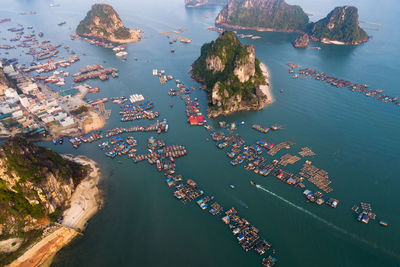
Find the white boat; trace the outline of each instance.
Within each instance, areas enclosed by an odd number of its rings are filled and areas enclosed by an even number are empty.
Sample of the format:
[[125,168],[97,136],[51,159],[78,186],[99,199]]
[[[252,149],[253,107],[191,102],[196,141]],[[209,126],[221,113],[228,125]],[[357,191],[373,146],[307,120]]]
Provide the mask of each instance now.
[[117,57],[122,57],[127,55],[129,53],[125,51],[122,51],[117,53],[116,54]]
[[153,76],[158,76],[158,70],[157,69],[153,69]]

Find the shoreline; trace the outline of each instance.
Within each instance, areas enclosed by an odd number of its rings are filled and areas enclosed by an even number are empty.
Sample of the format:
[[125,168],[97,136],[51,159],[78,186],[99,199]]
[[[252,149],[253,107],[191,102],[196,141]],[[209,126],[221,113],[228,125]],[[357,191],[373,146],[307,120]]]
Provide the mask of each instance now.
[[270,73],[268,68],[265,64],[261,62],[260,65],[264,78],[265,76],[266,85],[264,85],[260,86],[260,90],[267,96],[267,100],[265,104],[264,103],[264,107],[265,105],[273,103],[275,100],[272,94],[271,88],[270,77]]
[[103,202],[98,186],[101,176],[100,170],[96,162],[84,156],[61,155],[65,158],[90,167],[88,176],[83,179],[75,189],[70,200],[70,207],[63,212],[62,224],[57,224],[57,229],[44,237],[25,251],[22,255],[6,267],[24,267],[49,266],[57,252],[67,245],[78,235],[82,235],[81,233],[85,228],[88,221],[100,208]]
[[241,30],[252,30],[260,32],[274,32],[291,33],[295,33],[304,34],[305,32],[298,30],[280,30],[272,28],[265,28],[256,26],[254,27],[248,27],[235,25],[231,25],[231,24],[215,22],[215,25],[219,27],[222,27],[230,29]]
[[96,40],[105,41],[113,43],[120,44],[134,43],[139,42],[142,38],[142,30],[138,29],[136,30],[130,29],[129,32],[130,30],[131,37],[127,39],[106,38],[98,37],[99,36],[94,36],[90,34],[82,34],[76,33],[78,36],[88,38],[92,38]]

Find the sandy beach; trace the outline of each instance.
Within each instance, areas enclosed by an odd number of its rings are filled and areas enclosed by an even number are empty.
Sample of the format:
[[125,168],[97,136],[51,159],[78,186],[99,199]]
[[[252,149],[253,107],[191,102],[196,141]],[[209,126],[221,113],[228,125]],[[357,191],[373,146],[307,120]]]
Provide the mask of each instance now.
[[264,63],[261,63],[260,66],[264,76],[267,83],[268,84],[260,86],[261,91],[266,95],[267,99],[266,103],[264,104],[269,104],[275,101],[271,92],[270,75],[269,71],[267,67]]
[[99,190],[97,186],[100,179],[100,170],[95,162],[83,156],[74,157],[64,156],[74,161],[83,165],[89,165],[91,170],[90,174],[78,185],[73,194],[70,201],[70,208],[66,210],[63,214],[63,218],[62,225],[80,231],[84,230],[86,222],[96,213],[101,205],[102,200],[101,199]]
[[77,186],[70,200],[70,208],[64,211],[62,223],[57,225],[53,231],[28,249],[25,253],[9,265],[9,267],[22,267],[50,266],[52,260],[57,252],[72,241],[85,227],[87,222],[100,208],[102,204],[102,199],[99,190],[97,186],[101,176],[100,170],[95,162],[83,156],[74,157],[71,155],[62,155],[66,158],[84,165],[89,165],[90,167],[89,175]]

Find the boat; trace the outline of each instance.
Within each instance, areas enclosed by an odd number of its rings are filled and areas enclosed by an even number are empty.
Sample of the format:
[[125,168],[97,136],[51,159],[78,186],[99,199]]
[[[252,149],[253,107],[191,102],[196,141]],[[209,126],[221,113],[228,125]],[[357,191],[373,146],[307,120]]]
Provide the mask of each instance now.
[[250,180],[250,184],[254,186],[258,186],[257,185],[255,182],[251,181]]
[[170,52],[173,53],[175,52],[175,49],[170,49]]
[[125,51],[122,51],[115,54],[117,57],[122,57],[127,55],[129,53]]
[[230,186],[233,190],[235,187],[235,186],[231,184]]
[[389,224],[385,221],[382,220],[378,223],[382,226],[387,227],[388,225]]
[[361,212],[357,218],[357,220],[360,222],[364,222],[362,223],[368,224],[370,218],[369,217],[368,213],[364,211],[362,212]]
[[157,162],[157,170],[160,172],[162,169],[162,165],[160,161],[161,160],[157,160],[156,164]]

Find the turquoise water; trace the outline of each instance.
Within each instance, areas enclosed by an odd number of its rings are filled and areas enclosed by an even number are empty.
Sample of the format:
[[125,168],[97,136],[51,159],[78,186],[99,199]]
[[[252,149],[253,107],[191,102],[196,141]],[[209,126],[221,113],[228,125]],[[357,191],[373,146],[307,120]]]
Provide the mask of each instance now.
[[[70,68],[71,73],[88,64],[96,63],[119,68],[121,77],[104,82],[88,81],[91,85],[101,87],[101,93],[87,97],[93,99],[140,92],[155,104],[155,110],[168,119],[170,130],[161,137],[169,144],[185,144],[190,155],[177,160],[177,172],[198,182],[200,186],[226,208],[235,206],[240,214],[261,230],[261,236],[272,242],[281,266],[400,266],[400,203],[398,178],[400,151],[399,130],[400,109],[343,89],[338,89],[311,79],[293,80],[287,72],[285,63],[289,61],[359,83],[367,83],[373,88],[383,88],[388,95],[399,95],[398,81],[400,65],[399,37],[397,33],[399,2],[395,0],[386,1],[378,4],[374,1],[352,1],[359,9],[361,20],[379,23],[381,26],[361,24],[366,27],[379,28],[379,31],[367,30],[373,37],[369,42],[358,47],[341,47],[317,44],[322,50],[295,50],[290,43],[297,35],[277,33],[256,33],[264,38],[258,40],[242,39],[244,43],[255,44],[257,57],[268,66],[271,74],[272,91],[276,101],[261,112],[241,112],[225,118],[208,119],[216,128],[219,120],[247,122],[237,130],[250,144],[263,136],[249,127],[256,122],[264,125],[281,124],[285,130],[269,133],[265,139],[274,143],[291,140],[297,143],[292,149],[278,153],[277,158],[287,153],[296,154],[304,145],[309,147],[318,155],[310,159],[316,166],[329,172],[334,191],[329,195],[340,200],[339,208],[318,207],[305,202],[300,190],[291,187],[272,177],[263,177],[247,172],[241,167],[232,167],[223,151],[217,149],[203,128],[187,126],[183,102],[178,98],[171,98],[166,94],[172,84],[162,85],[150,75],[153,68],[163,69],[190,86],[199,87],[188,75],[190,64],[198,57],[201,45],[216,38],[218,34],[207,30],[207,26],[211,26],[219,8],[185,9],[181,0],[125,1],[110,1],[128,27],[144,28],[145,37],[141,42],[128,45],[128,61],[122,64],[110,50],[92,46],[81,41],[71,41],[68,36],[90,7],[91,1],[60,1],[61,7],[49,8],[49,1],[7,1],[0,8],[0,17],[12,17],[12,23],[0,25],[2,36],[10,35],[4,30],[19,22],[25,26],[32,25],[46,34],[44,38],[70,45],[82,59]],[[121,159],[123,165],[105,157],[95,145],[83,145],[76,151],[70,145],[56,146],[45,144],[62,153],[84,154],[96,160],[102,168],[104,179],[102,183],[106,198],[106,205],[89,223],[83,237],[78,238],[56,256],[53,266],[260,266],[261,257],[254,252],[244,253],[227,227],[216,218],[200,210],[195,203],[183,204],[176,200],[156,169],[146,163],[134,164],[126,158]],[[383,229],[374,221],[365,226],[355,220],[351,207],[361,201],[369,202],[379,217],[389,222],[389,227]],[[307,1],[290,1],[301,4],[314,20],[326,15],[334,6],[348,4],[348,1]],[[168,39],[157,32],[186,28],[182,35],[194,39],[191,45],[175,44],[176,53],[171,55]],[[109,102],[105,107],[113,109],[107,128],[119,126],[118,106]],[[205,91],[196,90],[191,97],[198,97],[204,112],[207,104]],[[149,134],[134,133],[144,153],[144,143]],[[18,12],[34,10],[39,13],[33,16],[20,16]],[[300,169],[303,161],[286,168],[295,171]],[[265,189],[257,189],[248,184],[252,179]],[[66,25],[58,28],[57,23],[66,20]],[[124,124],[150,124],[145,121]],[[10,56],[20,54],[10,51]],[[233,191],[229,184],[236,184]]]

